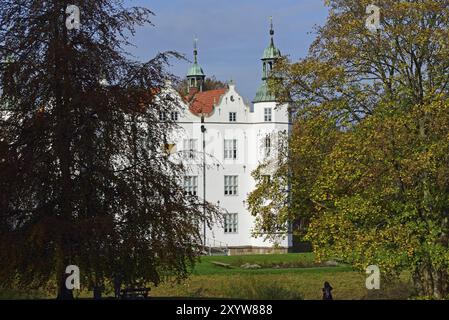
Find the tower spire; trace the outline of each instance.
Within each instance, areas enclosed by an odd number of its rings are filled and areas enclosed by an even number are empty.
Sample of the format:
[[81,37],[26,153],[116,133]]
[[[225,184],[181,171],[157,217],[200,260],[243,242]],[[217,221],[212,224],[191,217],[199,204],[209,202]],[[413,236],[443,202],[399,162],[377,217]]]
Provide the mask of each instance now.
[[196,36],[195,35],[193,45],[194,49],[193,54],[194,52],[194,62],[189,69],[187,73],[187,77],[189,84],[189,91],[190,93],[193,88],[193,90],[202,91],[203,85],[205,79],[205,75],[202,68],[201,67],[198,62],[198,40]]
[[198,45],[197,47],[198,41],[198,39],[195,35],[194,42],[194,62],[197,63],[198,63],[198,57],[197,59],[198,53]]
[[273,94],[269,91],[267,82],[273,69],[275,63],[278,59],[282,57],[280,51],[274,44],[274,34],[275,34],[273,21],[273,17],[270,17],[270,29],[269,31],[270,39],[271,37],[269,46],[265,50],[262,58],[263,68],[263,72],[262,83],[257,92],[255,100],[253,101],[254,103],[263,102],[272,102],[276,100]]

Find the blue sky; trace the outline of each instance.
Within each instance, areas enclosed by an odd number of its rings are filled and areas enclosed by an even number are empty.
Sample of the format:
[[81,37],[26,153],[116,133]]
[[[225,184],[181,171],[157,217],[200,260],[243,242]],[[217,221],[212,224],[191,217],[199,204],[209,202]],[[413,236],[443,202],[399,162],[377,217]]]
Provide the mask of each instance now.
[[[236,83],[237,89],[247,101],[252,101],[259,85],[262,71],[260,59],[264,49],[269,45],[269,17],[273,16],[275,28],[275,43],[282,53],[290,55],[290,59],[297,60],[306,55],[308,48],[314,37],[314,25],[324,25],[327,13],[323,0],[133,0],[127,0],[126,4],[147,7],[156,14],[153,20],[154,26],[141,27],[132,42],[137,46],[128,50],[140,60],[147,60],[159,52],[174,50],[186,55],[191,60],[194,35],[199,39],[199,62],[208,76],[214,75],[220,80],[227,81],[233,79]],[[170,71],[182,78],[188,69],[189,63],[185,61],[174,61]]]

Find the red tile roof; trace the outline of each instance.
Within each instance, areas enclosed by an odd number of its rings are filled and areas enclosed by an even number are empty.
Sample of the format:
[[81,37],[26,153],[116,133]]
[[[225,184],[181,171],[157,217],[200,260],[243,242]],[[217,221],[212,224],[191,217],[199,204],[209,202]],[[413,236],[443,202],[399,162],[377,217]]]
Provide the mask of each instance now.
[[189,100],[190,110],[194,114],[198,115],[202,113],[210,114],[214,111],[214,106],[218,104],[221,98],[227,91],[227,89],[218,89],[214,90],[211,90],[203,92],[199,92],[192,96],[185,97]]

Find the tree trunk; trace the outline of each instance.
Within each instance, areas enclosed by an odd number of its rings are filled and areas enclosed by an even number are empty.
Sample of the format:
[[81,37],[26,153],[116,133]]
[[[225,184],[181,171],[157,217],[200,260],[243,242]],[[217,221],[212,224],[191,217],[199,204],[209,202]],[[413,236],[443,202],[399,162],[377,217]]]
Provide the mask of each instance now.
[[66,280],[68,276],[68,275],[63,272],[58,283],[58,289],[57,300],[73,300],[74,298],[73,294],[73,290],[71,290],[67,289],[66,284]]
[[446,269],[436,269],[427,262],[416,269],[412,276],[415,287],[419,296],[422,296],[437,299],[444,299],[448,296],[449,292],[449,285],[448,283],[449,275]]

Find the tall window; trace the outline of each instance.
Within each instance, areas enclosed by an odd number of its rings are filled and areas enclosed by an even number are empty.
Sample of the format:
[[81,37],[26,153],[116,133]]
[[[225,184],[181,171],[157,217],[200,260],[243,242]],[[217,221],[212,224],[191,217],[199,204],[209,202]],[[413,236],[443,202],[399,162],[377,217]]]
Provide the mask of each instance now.
[[232,122],[236,122],[237,113],[235,112],[230,112],[229,115],[229,121]]
[[224,194],[229,196],[230,195],[237,195],[238,191],[238,176],[224,176]]
[[231,213],[229,214],[225,214],[224,217],[224,232],[227,233],[237,233],[238,231],[238,214],[236,213]]
[[174,121],[178,121],[179,117],[179,113],[177,112],[171,112],[171,120]]
[[277,150],[278,161],[280,165],[281,164],[287,159],[288,151],[288,134],[286,130],[282,131],[278,131],[278,141],[276,150]]
[[265,157],[269,157],[271,153],[271,136],[269,135],[267,135],[264,140],[264,149]]
[[196,176],[187,176],[185,177],[184,178],[184,185],[185,193],[187,194],[196,196],[198,192],[198,177]]
[[237,140],[235,139],[231,139],[233,140],[224,140],[224,159],[237,159]]
[[197,149],[197,140],[195,139],[185,139],[184,142],[184,152],[186,152],[186,155],[188,159],[195,159],[195,157]]
[[272,109],[270,108],[265,108],[264,111],[264,121],[267,122],[271,122],[272,120]]

